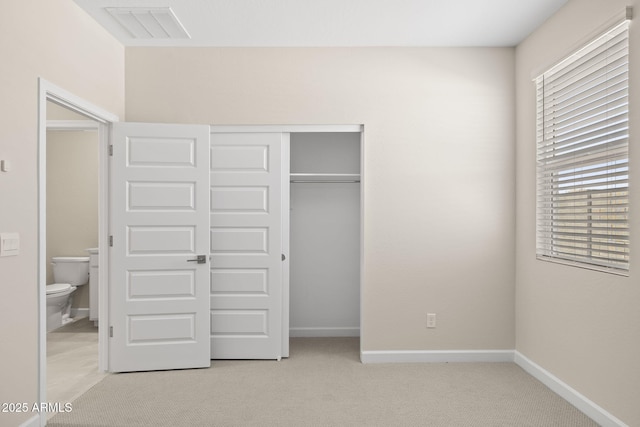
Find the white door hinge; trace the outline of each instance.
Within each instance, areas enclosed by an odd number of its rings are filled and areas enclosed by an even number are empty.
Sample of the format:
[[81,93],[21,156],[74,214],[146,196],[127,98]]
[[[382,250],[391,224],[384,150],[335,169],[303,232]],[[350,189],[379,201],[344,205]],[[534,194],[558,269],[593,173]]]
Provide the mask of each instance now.
[[112,338],[113,336],[113,326],[110,326],[109,329],[109,337]]

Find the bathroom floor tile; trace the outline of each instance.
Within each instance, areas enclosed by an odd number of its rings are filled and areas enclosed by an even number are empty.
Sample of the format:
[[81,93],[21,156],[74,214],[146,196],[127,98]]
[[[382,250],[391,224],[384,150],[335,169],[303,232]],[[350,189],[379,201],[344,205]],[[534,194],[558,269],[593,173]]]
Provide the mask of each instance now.
[[57,402],[64,403],[71,402],[109,374],[98,372],[98,329],[86,317],[77,320],[47,334],[47,387],[46,402]]

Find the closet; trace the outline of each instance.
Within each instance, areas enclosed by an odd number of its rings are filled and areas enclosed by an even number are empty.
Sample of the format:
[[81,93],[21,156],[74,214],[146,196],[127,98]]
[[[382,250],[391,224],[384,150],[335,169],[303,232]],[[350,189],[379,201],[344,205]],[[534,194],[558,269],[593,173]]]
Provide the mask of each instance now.
[[211,354],[213,359],[264,359],[289,357],[289,337],[359,336],[360,332],[361,134],[361,126],[213,126],[211,136],[211,253]]
[[209,359],[279,359],[289,356],[289,337],[360,336],[361,202],[362,127],[358,125],[260,126],[219,126],[136,123],[113,124],[110,176],[111,201],[109,215],[109,369],[115,372],[209,366]]
[[360,300],[360,133],[321,132],[290,133],[290,221],[289,232],[290,254],[289,272],[290,294],[290,316],[289,329],[291,337],[342,336],[359,336]]

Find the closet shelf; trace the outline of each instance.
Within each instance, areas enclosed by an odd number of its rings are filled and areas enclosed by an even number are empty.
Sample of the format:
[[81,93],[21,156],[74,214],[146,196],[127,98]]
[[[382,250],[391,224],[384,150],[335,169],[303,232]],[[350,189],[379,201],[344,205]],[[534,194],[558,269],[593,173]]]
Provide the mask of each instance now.
[[290,183],[360,183],[360,174],[340,173],[290,173]]

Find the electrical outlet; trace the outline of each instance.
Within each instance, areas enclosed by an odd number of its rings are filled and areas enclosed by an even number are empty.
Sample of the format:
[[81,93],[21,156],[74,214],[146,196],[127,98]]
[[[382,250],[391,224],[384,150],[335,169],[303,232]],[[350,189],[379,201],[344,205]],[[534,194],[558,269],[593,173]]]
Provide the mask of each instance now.
[[427,328],[436,328],[436,314],[434,313],[427,313]]

